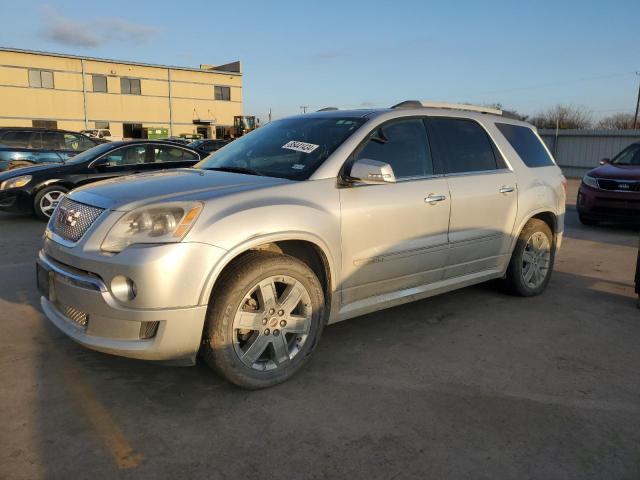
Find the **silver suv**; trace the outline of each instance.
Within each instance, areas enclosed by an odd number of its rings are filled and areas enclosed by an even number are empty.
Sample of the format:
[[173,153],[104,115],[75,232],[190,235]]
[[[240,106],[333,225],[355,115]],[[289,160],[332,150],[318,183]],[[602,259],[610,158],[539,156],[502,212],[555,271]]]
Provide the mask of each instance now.
[[141,359],[194,364],[197,353],[227,380],[247,388],[269,387],[292,376],[313,353],[325,325],[492,279],[501,279],[512,292],[525,297],[540,294],[547,286],[562,237],[566,181],[531,124],[505,118],[500,111],[465,105],[431,105],[409,100],[388,109],[345,111],[335,109],[277,120],[237,140],[190,168],[118,178],[76,189],[60,202],[48,225],[38,261],[38,281],[44,313],[62,331],[90,349]]

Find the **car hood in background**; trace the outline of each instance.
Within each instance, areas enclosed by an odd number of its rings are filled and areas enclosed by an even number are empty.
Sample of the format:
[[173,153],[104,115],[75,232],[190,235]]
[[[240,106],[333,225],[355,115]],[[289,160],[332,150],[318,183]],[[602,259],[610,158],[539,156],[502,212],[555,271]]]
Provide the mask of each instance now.
[[227,194],[245,190],[257,189],[290,182],[289,180],[279,178],[197,169],[186,168],[165,171],[139,174],[116,178],[91,184],[77,189],[70,194],[70,198],[80,202],[114,210],[127,211],[147,204],[168,201],[206,200]]
[[607,179],[632,180],[640,180],[640,166],[636,165],[625,165],[605,164],[590,171],[589,175],[593,177]]
[[4,180],[15,177],[23,175],[27,175],[41,172],[45,171],[49,171],[52,173],[57,173],[64,166],[57,163],[38,163],[37,165],[27,166],[20,167],[9,170],[4,171],[0,173],[0,180]]

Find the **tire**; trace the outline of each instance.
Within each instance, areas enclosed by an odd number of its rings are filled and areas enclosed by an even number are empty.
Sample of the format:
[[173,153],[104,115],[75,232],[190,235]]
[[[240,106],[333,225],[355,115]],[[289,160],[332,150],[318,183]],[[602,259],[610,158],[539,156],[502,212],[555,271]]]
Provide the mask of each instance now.
[[537,219],[531,219],[526,224],[519,236],[506,273],[505,285],[508,291],[515,295],[527,297],[539,295],[546,289],[552,273],[555,256],[555,246],[553,234],[550,228],[544,221]]
[[[246,253],[224,271],[211,297],[204,328],[201,354],[207,364],[224,378],[236,385],[248,389],[257,389],[269,387],[287,380],[299,370],[314,351],[321,336],[325,321],[325,310],[323,289],[317,277],[309,267],[297,259],[288,255],[254,251]],[[240,323],[245,328],[238,328]]]
[[62,197],[68,193],[68,189],[62,186],[54,185],[42,189],[35,195],[33,205],[34,212],[37,217],[44,221],[48,221],[57,203]]
[[588,226],[594,226],[599,224],[599,221],[596,219],[592,219],[594,218],[587,217],[579,213],[578,216],[579,216],[579,220],[583,225]]

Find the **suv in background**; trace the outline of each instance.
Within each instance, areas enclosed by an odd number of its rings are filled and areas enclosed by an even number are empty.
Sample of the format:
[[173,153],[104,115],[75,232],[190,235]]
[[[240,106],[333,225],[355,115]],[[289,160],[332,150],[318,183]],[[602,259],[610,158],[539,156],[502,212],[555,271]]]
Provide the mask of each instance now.
[[77,154],[104,142],[76,132],[54,129],[19,127],[2,127],[0,131],[0,171],[43,163],[61,163]]
[[590,171],[584,176],[578,192],[576,207],[578,211],[580,221],[586,225],[594,225],[602,221],[640,223],[640,141],[627,147],[612,159],[603,159],[600,166]]
[[564,227],[566,180],[532,125],[504,117],[498,110],[462,105],[431,105],[409,100],[388,109],[316,112],[274,121],[240,138],[191,168],[118,178],[75,189],[59,203],[47,227],[37,269],[42,308],[49,319],[66,334],[91,349],[141,359],[193,363],[199,351],[206,362],[228,380],[245,388],[262,388],[284,381],[299,370],[315,349],[325,325],[485,281],[500,278],[512,293],[522,296],[540,295],[548,284]]

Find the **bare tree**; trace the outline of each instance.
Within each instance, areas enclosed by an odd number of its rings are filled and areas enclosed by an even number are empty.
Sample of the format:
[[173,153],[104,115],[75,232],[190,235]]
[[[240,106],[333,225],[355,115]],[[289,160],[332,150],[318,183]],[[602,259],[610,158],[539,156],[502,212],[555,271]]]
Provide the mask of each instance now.
[[591,112],[586,107],[566,105],[557,105],[545,111],[539,113],[529,118],[529,122],[541,129],[555,129],[557,127],[561,129],[585,129],[591,127],[592,123],[592,117]]
[[634,115],[627,113],[617,113],[610,116],[604,118],[599,121],[597,125],[597,128],[605,130],[613,130],[634,129]]

